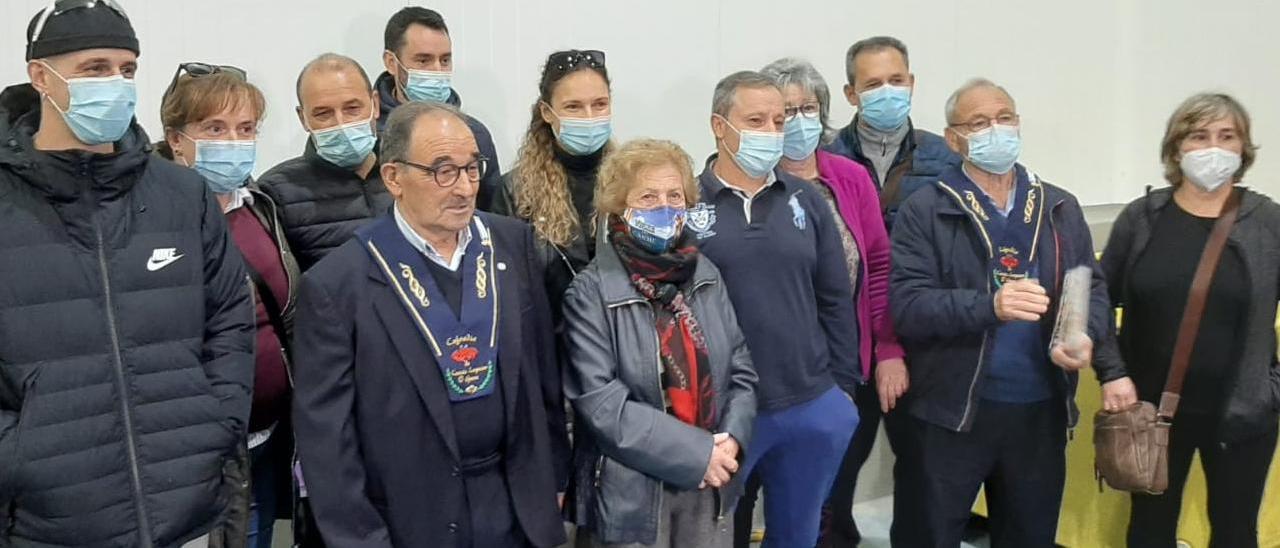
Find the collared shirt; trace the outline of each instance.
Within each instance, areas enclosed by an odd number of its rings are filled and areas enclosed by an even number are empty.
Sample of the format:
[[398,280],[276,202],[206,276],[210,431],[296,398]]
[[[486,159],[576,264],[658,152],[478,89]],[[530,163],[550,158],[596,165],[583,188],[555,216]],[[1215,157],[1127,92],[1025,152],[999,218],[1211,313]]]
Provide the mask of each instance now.
[[447,259],[413,229],[404,218],[397,203],[393,208],[395,220],[399,229],[412,246],[423,254],[426,258],[450,271],[456,271],[459,267],[465,254],[465,251],[471,240],[470,224],[458,233],[458,244],[451,258]]
[[[1017,190],[1018,178],[1015,171],[1013,185],[1006,199],[1005,205],[996,211],[1003,217],[1007,219],[1013,208]],[[992,204],[997,204],[996,198],[989,193],[979,184],[973,178],[968,172],[967,166],[962,166],[961,170],[968,179],[972,182],[991,200]]]
[[770,171],[766,177],[765,183],[753,193],[749,193],[743,189],[732,185],[716,174],[716,177],[722,185],[736,196],[742,199],[745,219],[749,225],[752,217],[751,213],[753,201],[762,194],[770,187],[777,182],[777,177],[774,171]]
[[233,191],[227,204],[223,209],[224,214],[228,213],[247,205],[253,205],[254,201],[254,195],[246,188],[242,187]]

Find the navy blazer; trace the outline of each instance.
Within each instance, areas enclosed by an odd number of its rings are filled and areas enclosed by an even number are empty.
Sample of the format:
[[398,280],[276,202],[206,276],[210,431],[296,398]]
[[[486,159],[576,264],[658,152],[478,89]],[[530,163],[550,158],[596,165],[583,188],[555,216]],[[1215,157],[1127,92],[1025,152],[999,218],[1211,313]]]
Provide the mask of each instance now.
[[[295,343],[294,426],[307,489],[322,536],[328,545],[346,548],[365,548],[465,546],[457,533],[469,525],[465,487],[459,472],[460,456],[448,396],[433,356],[384,275],[359,240],[353,239],[334,251],[307,272],[300,290]],[[498,270],[499,306],[499,373],[507,420],[504,465],[515,515],[525,535],[536,547],[555,546],[566,541],[555,496],[567,473],[568,451],[559,372],[556,365],[549,312],[531,229],[520,221],[478,212],[492,234]]]

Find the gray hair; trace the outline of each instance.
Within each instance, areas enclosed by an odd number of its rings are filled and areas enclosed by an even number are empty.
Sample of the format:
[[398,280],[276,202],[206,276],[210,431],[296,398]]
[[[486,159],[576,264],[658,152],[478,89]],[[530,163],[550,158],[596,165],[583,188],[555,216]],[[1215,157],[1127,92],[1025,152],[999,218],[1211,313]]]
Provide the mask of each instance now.
[[797,85],[805,93],[813,93],[816,97],[819,104],[819,119],[823,129],[823,142],[828,142],[832,134],[831,129],[828,124],[829,118],[830,94],[829,87],[826,81],[813,65],[804,60],[796,58],[782,58],[767,65],[760,71],[763,75],[773,80],[783,92],[790,85]]
[[971,91],[978,89],[994,89],[999,91],[1009,98],[1010,103],[1016,109],[1016,103],[1009,92],[1003,87],[986,78],[976,77],[967,81],[952,93],[946,101],[944,113],[946,123],[949,125],[959,122],[954,117],[956,105],[962,96]]
[[855,62],[856,57],[862,53],[872,53],[889,49],[897,50],[903,58],[904,64],[910,66],[907,46],[900,40],[890,36],[874,36],[856,42],[848,48],[845,59],[847,81],[850,85],[854,84]]
[[335,53],[325,53],[318,56],[306,64],[300,72],[296,82],[295,92],[297,97],[298,105],[302,105],[301,89],[306,76],[315,71],[339,72],[350,69],[360,75],[367,89],[372,92],[373,87],[369,76],[360,64],[350,57]]
[[779,89],[775,80],[754,71],[739,71],[725,77],[716,85],[713,97],[712,112],[727,118],[738,89],[743,88],[753,89],[766,88]]
[[381,138],[379,158],[383,164],[408,161],[410,149],[413,142],[413,131],[418,120],[425,116],[435,113],[442,113],[455,118],[461,123],[466,123],[466,115],[454,106],[443,103],[413,101],[404,104],[393,111],[388,120]]

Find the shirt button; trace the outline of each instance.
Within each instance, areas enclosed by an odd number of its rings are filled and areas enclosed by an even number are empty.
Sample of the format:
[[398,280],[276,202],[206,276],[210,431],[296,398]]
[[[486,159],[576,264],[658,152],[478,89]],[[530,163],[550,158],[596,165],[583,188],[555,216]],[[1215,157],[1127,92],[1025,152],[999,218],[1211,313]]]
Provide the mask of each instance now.
[[448,528],[450,533],[456,533],[458,529],[458,525],[456,522],[452,522],[448,524]]
[[451,470],[451,473],[452,477],[459,477],[460,475],[460,468],[457,466],[453,466]]

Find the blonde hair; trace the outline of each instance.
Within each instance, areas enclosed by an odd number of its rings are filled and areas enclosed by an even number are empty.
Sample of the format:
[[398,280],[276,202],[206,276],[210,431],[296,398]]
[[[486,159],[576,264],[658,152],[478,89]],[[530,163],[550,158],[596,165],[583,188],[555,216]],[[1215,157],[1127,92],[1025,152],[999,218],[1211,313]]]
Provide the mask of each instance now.
[[652,139],[637,139],[628,142],[612,151],[601,167],[595,194],[595,207],[599,215],[621,215],[627,207],[627,196],[642,171],[671,165],[677,169],[684,185],[685,207],[691,207],[698,202],[699,194],[697,182],[693,174],[691,157],[678,145],[671,141]]
[[1241,166],[1233,177],[1233,181],[1239,181],[1255,160],[1257,147],[1253,143],[1251,136],[1251,123],[1248,113],[1241,104],[1229,95],[1218,93],[1200,93],[1187,98],[1170,116],[1161,145],[1161,158],[1164,168],[1164,178],[1173,186],[1179,186],[1184,178],[1180,165],[1182,142],[1201,125],[1228,116],[1232,118],[1243,144]]
[[[553,62],[557,57],[577,50],[552,53],[544,67],[539,87],[539,97],[532,107],[531,121],[523,142],[519,149],[515,172],[514,191],[515,215],[529,222],[539,237],[558,246],[567,246],[581,234],[580,222],[569,192],[565,168],[555,157],[556,139],[551,126],[541,115],[541,103],[549,104],[556,85],[568,75],[581,70],[592,70],[609,82],[607,70],[603,66],[595,67],[583,62],[567,69]],[[607,158],[613,145],[606,144],[602,152]]]

